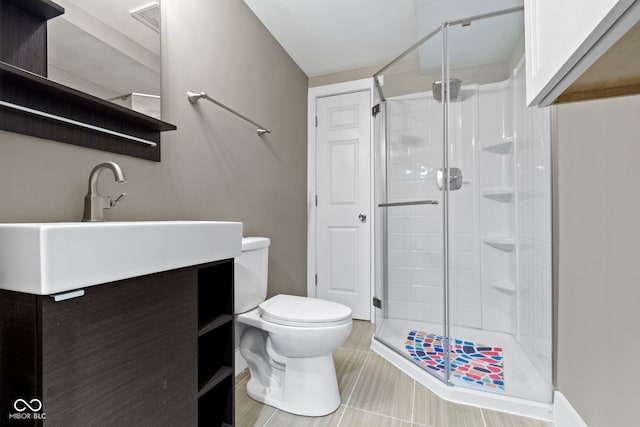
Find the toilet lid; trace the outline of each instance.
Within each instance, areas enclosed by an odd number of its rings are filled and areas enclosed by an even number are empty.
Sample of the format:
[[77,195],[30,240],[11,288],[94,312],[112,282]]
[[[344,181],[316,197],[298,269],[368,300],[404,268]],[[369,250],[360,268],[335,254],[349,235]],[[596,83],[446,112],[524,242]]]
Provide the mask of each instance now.
[[330,301],[320,299],[303,297],[288,295],[277,295],[260,304],[258,309],[263,320],[282,325],[299,326],[327,326],[340,325],[351,322],[352,309],[344,305]]

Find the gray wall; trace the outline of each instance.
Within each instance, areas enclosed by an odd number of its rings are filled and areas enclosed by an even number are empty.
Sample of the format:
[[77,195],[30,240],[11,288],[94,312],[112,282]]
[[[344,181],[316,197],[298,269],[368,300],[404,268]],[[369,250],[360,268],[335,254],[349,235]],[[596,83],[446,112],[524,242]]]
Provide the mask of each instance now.
[[640,95],[562,105],[558,106],[558,174],[557,178],[559,227],[558,303],[557,386],[590,427],[630,426],[636,420],[640,380],[637,357],[640,353],[640,308],[640,183],[638,161],[640,157]]
[[[245,235],[263,235],[271,238],[269,295],[283,292],[306,295],[306,107],[308,79],[241,0],[163,0],[163,59],[163,115],[165,120],[177,125],[178,131],[164,133],[162,137],[162,163],[156,163],[0,131],[0,222],[19,222],[78,221],[81,217],[89,173],[94,165],[104,160],[114,160],[123,167],[128,179],[127,184],[115,185],[106,172],[100,182],[101,193],[116,195],[125,190],[130,195],[115,208],[105,213],[108,220],[171,220],[178,219],[243,221]],[[272,134],[262,138],[257,137],[253,126],[232,116],[208,101],[192,107],[186,99],[186,90],[203,91],[272,129]]]

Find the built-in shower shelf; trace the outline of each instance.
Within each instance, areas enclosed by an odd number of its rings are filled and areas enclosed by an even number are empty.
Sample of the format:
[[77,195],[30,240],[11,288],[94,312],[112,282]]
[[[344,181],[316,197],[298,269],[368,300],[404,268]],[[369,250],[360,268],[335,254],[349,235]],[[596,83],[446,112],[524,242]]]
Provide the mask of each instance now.
[[495,248],[504,251],[513,251],[515,247],[515,240],[513,237],[503,236],[487,236],[482,239],[484,244]]
[[514,190],[510,187],[501,187],[499,188],[493,188],[487,189],[482,191],[482,196],[490,199],[505,203],[511,201],[513,197]]
[[514,283],[508,280],[502,280],[500,281],[492,282],[491,285],[493,288],[503,292],[506,294],[511,294],[515,292],[515,287]]
[[482,148],[484,150],[492,153],[505,155],[510,153],[512,149],[513,145],[513,137],[505,137],[507,138],[502,138],[499,142],[487,145],[483,145]]

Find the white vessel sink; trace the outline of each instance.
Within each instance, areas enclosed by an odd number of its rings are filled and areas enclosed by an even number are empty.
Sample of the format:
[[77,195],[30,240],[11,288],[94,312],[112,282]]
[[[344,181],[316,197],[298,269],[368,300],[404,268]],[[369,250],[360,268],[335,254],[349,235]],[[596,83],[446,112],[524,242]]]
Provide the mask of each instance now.
[[48,223],[0,224],[0,289],[43,295],[53,294],[132,277],[239,256],[241,251],[242,222],[190,221],[151,221],[144,222],[62,223]]

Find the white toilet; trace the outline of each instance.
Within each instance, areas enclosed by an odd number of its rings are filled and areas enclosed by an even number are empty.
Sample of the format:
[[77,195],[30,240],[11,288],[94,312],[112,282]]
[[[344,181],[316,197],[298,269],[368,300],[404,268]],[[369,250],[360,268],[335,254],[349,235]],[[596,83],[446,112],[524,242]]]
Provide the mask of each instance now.
[[243,239],[241,256],[235,259],[235,277],[234,300],[241,355],[247,362],[251,377],[247,385],[248,395],[256,400],[290,413],[306,416],[323,416],[335,411],[341,404],[332,354],[349,336],[352,324],[351,309],[341,304],[325,300],[287,295],[277,295],[265,301],[267,291],[268,249],[270,242],[269,238],[250,237]]

